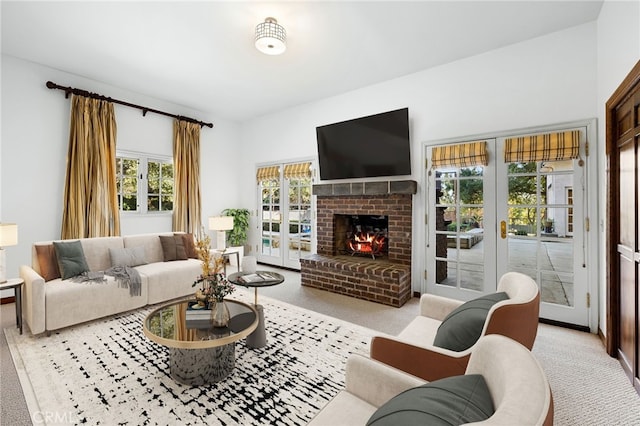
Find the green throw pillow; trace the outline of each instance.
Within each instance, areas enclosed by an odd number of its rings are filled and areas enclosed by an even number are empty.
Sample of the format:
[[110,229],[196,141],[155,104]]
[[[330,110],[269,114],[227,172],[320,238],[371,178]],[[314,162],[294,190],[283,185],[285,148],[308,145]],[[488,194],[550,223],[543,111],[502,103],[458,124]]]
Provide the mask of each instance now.
[[458,352],[463,351],[473,346],[480,337],[488,312],[495,303],[509,299],[508,295],[504,291],[483,296],[479,298],[466,302],[454,310],[444,319],[439,327],[434,340],[434,345],[443,348]]
[[410,425],[448,426],[483,421],[492,416],[495,410],[489,390],[483,376],[479,374],[455,376],[428,383],[419,387],[410,389],[394,397],[378,409],[367,422],[367,426],[387,426]]
[[61,276],[63,280],[79,275],[84,272],[90,271],[80,241],[73,241],[71,242],[53,242]]

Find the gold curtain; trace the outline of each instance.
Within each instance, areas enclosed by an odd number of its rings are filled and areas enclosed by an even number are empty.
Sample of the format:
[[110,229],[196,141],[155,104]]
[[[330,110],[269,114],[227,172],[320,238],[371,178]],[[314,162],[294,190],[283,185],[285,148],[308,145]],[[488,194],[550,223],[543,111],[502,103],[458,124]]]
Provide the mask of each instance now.
[[174,140],[173,144],[174,166],[174,177],[175,181],[174,189],[173,230],[199,235],[201,230],[201,201],[200,178],[200,125],[180,120],[174,120]]
[[480,165],[486,166],[488,163],[488,157],[486,147],[486,141],[477,141],[467,143],[435,147],[432,148],[432,167],[443,167],[447,166],[460,167],[470,167]]
[[[178,340],[183,341],[197,341],[197,329],[187,329],[186,316],[187,307],[188,303],[180,303],[173,307],[173,316],[175,319],[175,332],[173,337]],[[172,337],[170,336],[164,336],[167,337]]]
[[268,180],[280,179],[280,170],[279,166],[268,166],[257,169],[256,178],[258,182]]
[[303,162],[305,163],[286,164],[284,167],[284,177],[288,179],[301,178],[311,178],[311,162]]
[[120,226],[116,182],[115,152],[116,148],[116,124],[114,108],[112,102],[73,95],[71,101],[70,133],[68,149],[61,238],[66,239],[108,236],[116,236],[120,234]]
[[579,154],[579,149],[580,133],[578,130],[554,133],[542,134],[521,137],[507,138],[505,142],[504,159],[505,163],[518,162],[547,161],[558,161],[578,158]]

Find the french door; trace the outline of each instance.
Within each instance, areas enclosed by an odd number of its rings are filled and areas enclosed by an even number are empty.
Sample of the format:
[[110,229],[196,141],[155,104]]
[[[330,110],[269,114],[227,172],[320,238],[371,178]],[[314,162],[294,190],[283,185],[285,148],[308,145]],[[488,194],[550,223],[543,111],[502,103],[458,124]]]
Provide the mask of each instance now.
[[298,162],[294,163],[286,163],[259,168],[258,173],[259,178],[258,182],[260,242],[258,245],[257,256],[258,261],[268,264],[296,269],[300,269],[300,258],[311,253],[314,230],[312,216],[313,210],[311,193],[312,187],[312,177],[311,162]]
[[426,288],[428,292],[462,300],[468,300],[496,290],[498,279],[507,271],[518,271],[530,276],[540,285],[541,299],[540,317],[582,326],[589,326],[588,298],[589,264],[586,235],[588,224],[586,217],[587,200],[585,150],[586,128],[579,128],[580,150],[577,158],[558,161],[522,161],[504,162],[506,137],[485,139],[488,161],[484,164],[474,164],[470,166],[433,166],[432,149],[427,149],[428,178],[427,193],[427,231]]
[[[486,249],[496,246],[496,234],[487,230],[495,229],[496,213],[495,191],[491,190],[495,185],[495,168],[477,164],[468,167],[452,166],[436,167],[428,171],[427,236],[427,276],[428,292],[461,300],[469,300],[495,290],[496,265],[494,253]],[[496,141],[488,141],[487,147],[489,155]],[[428,164],[432,164],[431,151],[428,152]]]

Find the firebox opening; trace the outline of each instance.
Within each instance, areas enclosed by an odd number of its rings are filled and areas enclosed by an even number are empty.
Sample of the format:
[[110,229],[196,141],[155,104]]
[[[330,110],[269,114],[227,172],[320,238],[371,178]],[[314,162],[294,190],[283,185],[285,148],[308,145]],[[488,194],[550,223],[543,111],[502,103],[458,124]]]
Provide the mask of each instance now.
[[335,230],[334,235],[334,245],[336,254],[340,255],[363,256],[375,259],[387,258],[388,254],[388,216],[378,215],[334,215]]

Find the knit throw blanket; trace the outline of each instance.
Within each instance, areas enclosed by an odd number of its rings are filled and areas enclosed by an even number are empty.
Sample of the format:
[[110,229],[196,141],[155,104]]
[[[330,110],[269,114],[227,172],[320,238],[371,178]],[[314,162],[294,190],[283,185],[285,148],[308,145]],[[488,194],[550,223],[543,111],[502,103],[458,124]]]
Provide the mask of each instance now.
[[75,282],[86,282],[97,283],[106,282],[105,275],[114,277],[120,288],[128,288],[131,296],[141,296],[141,280],[139,272],[135,269],[127,266],[115,266],[103,271],[97,271],[95,272],[87,271],[71,279]]

